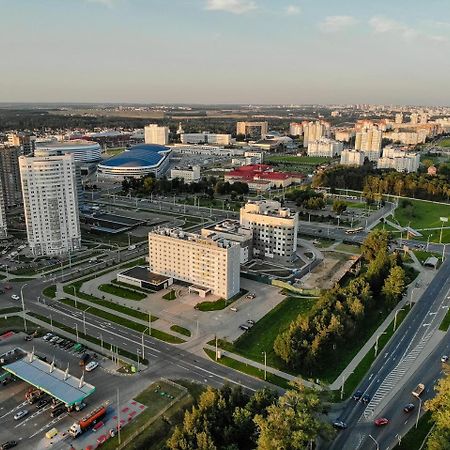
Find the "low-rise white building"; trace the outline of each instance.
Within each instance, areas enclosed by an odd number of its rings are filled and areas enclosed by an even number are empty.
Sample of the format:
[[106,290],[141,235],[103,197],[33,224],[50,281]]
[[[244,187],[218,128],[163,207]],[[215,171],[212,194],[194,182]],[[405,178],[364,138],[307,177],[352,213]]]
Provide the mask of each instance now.
[[308,156],[322,157],[326,157],[331,158],[340,155],[343,149],[343,143],[338,141],[326,138],[322,138],[317,140],[311,141],[308,143],[308,147],[307,152]]
[[192,284],[188,289],[192,292],[196,292],[203,297],[210,293],[228,299],[240,292],[240,247],[239,243],[228,240],[215,233],[204,237],[198,234],[188,233],[178,229],[162,228],[149,233],[149,270],[154,273],[163,275],[181,281]]
[[176,167],[172,169],[170,174],[172,179],[177,178],[183,179],[186,183],[190,183],[194,182],[199,181],[201,177],[200,166],[196,165],[197,166],[193,166],[184,168],[178,168]]
[[340,163],[341,165],[352,166],[362,166],[364,163],[365,156],[363,152],[356,150],[346,149],[341,152],[341,158]]

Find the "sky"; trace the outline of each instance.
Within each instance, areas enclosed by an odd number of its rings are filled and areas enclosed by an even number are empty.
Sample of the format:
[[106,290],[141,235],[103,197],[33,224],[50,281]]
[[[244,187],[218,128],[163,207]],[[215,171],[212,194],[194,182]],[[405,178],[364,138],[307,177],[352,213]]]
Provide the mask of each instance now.
[[340,104],[359,103],[429,105],[450,105],[450,0],[219,0],[218,0],[0,0],[0,102],[94,102],[288,104]]

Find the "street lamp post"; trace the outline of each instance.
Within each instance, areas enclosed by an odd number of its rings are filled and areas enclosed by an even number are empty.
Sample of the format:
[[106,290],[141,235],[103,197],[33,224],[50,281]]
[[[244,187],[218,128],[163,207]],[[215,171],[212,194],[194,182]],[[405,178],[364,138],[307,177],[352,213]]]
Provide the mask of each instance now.
[[76,337],[77,343],[79,343],[79,339],[78,328],[78,323],[75,323]]
[[100,337],[101,348],[103,349],[103,337],[101,332],[99,337]]
[[24,302],[23,289],[27,284],[23,284],[20,290],[22,307],[22,311],[24,326],[24,330],[27,334],[27,327],[25,313],[25,306]]
[[369,437],[373,440],[376,445],[376,449],[379,450],[379,444],[377,440],[370,434],[369,433]]
[[51,314],[49,315],[50,321],[51,330],[53,333],[53,328],[52,315]]
[[404,308],[402,308],[398,309],[395,313],[394,318],[394,323],[393,330],[395,333],[397,321],[397,316],[400,311],[404,310]]
[[139,373],[139,365],[140,357],[140,353],[139,349],[136,350],[137,358],[137,370]]
[[86,328],[85,314],[86,312],[87,311],[92,307],[90,306],[84,310],[83,311],[83,329],[85,337],[87,335]]
[[77,298],[76,289],[74,285],[71,285],[71,287],[73,291],[75,299],[74,300],[75,304],[75,308],[78,309],[77,306]]
[[142,358],[145,359],[145,352],[144,339],[144,335],[145,333],[148,329],[148,327],[142,332],[141,337],[141,342],[142,354]]
[[383,333],[378,334],[376,338],[375,349],[375,357],[377,357],[378,351],[378,342],[380,337],[384,334],[386,334],[386,332],[381,332]]
[[409,308],[411,309],[412,307],[413,293],[415,289],[415,288],[414,286],[411,290],[411,293],[410,298],[408,304],[409,302]]
[[446,244],[443,244],[442,258],[442,262],[444,262],[445,258],[445,254]]
[[433,235],[431,234],[429,236],[428,234],[426,249],[427,253],[429,248],[429,243],[430,239]]
[[417,429],[420,416],[421,409],[422,405],[422,401],[420,397],[417,397],[419,401],[419,406],[417,415],[416,419],[415,428]]
[[448,217],[440,217],[441,224],[440,237],[439,243],[442,243],[443,227],[445,225],[443,224],[448,222]]

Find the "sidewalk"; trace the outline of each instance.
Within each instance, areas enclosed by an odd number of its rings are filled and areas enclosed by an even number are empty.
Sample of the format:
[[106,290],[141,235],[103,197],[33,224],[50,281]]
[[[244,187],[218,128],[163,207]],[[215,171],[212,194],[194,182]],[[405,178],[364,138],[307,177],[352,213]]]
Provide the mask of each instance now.
[[[341,373],[329,387],[332,390],[336,390],[341,388],[343,379],[346,380],[351,374],[369,351],[371,351],[375,344],[377,336],[384,332],[392,322],[397,311],[405,307],[405,306],[411,299],[414,303],[422,294],[435,274],[434,270],[422,270],[414,282],[409,285],[404,298],[400,301],[370,338],[360,350],[345,369]],[[416,287],[416,282],[420,282],[420,287]],[[415,293],[414,298],[412,296],[413,292]]]

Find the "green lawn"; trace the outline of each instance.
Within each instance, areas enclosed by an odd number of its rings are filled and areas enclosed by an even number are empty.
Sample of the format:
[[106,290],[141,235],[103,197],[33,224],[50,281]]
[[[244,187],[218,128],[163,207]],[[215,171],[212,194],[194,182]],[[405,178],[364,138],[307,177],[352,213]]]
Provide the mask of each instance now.
[[441,147],[448,147],[446,148],[450,147],[450,138],[443,138],[445,139],[441,139],[438,144]]
[[441,258],[441,254],[432,252],[428,252],[423,250],[413,250],[413,252],[417,258],[420,262],[422,265],[429,257],[433,256],[437,257],[439,260],[440,262]]
[[[441,225],[440,217],[445,217],[450,218],[450,209],[450,205],[437,204],[418,200],[410,200],[413,206],[411,214],[409,213],[409,209],[402,208],[399,206],[395,211],[395,218],[401,226],[406,226],[410,223],[412,228],[418,228],[416,229],[440,227]],[[439,230],[433,230],[433,236],[439,237]],[[450,219],[449,220],[448,224],[450,224]]]
[[266,158],[264,162],[268,164],[275,163],[297,164],[302,165],[316,165],[332,161],[332,158],[319,157],[299,156],[279,155],[277,156],[271,156]]
[[166,300],[171,301],[176,299],[176,293],[174,289],[171,290],[162,296],[162,298]]
[[355,254],[361,254],[361,250],[360,246],[356,245],[355,245],[340,243],[335,248],[335,250],[342,251]]
[[9,314],[22,311],[22,308],[18,307],[9,307],[1,309],[0,310],[0,316],[5,314]]
[[47,287],[43,290],[43,294],[48,297],[53,299],[54,298],[56,297],[56,285],[52,285]]
[[450,325],[450,309],[449,309],[446,314],[439,328],[442,331],[446,331],[449,329]]
[[373,228],[379,230],[385,230],[394,233],[401,233],[399,230],[392,226],[387,223],[382,223],[380,222]]
[[103,284],[98,287],[100,291],[126,299],[131,300],[139,301],[145,299],[146,295],[143,293],[137,292],[123,287],[110,284]]
[[191,334],[190,330],[178,325],[173,325],[169,328],[173,331],[186,336],[190,337],[191,335]]
[[224,341],[220,341],[221,347],[258,362],[263,362],[262,352],[267,351],[267,362],[269,366],[286,369],[284,363],[275,353],[273,349],[274,342],[278,334],[283,330],[288,327],[291,322],[296,319],[299,314],[306,314],[310,312],[317,300],[312,298],[300,298],[288,297],[257,322],[249,331],[245,333],[233,344],[228,343]]
[[393,450],[418,450],[423,448],[422,445],[433,425],[433,421],[431,419],[431,412],[427,412],[419,419],[419,423],[417,429],[415,427],[411,428],[409,432],[402,438],[401,443],[395,446]]

